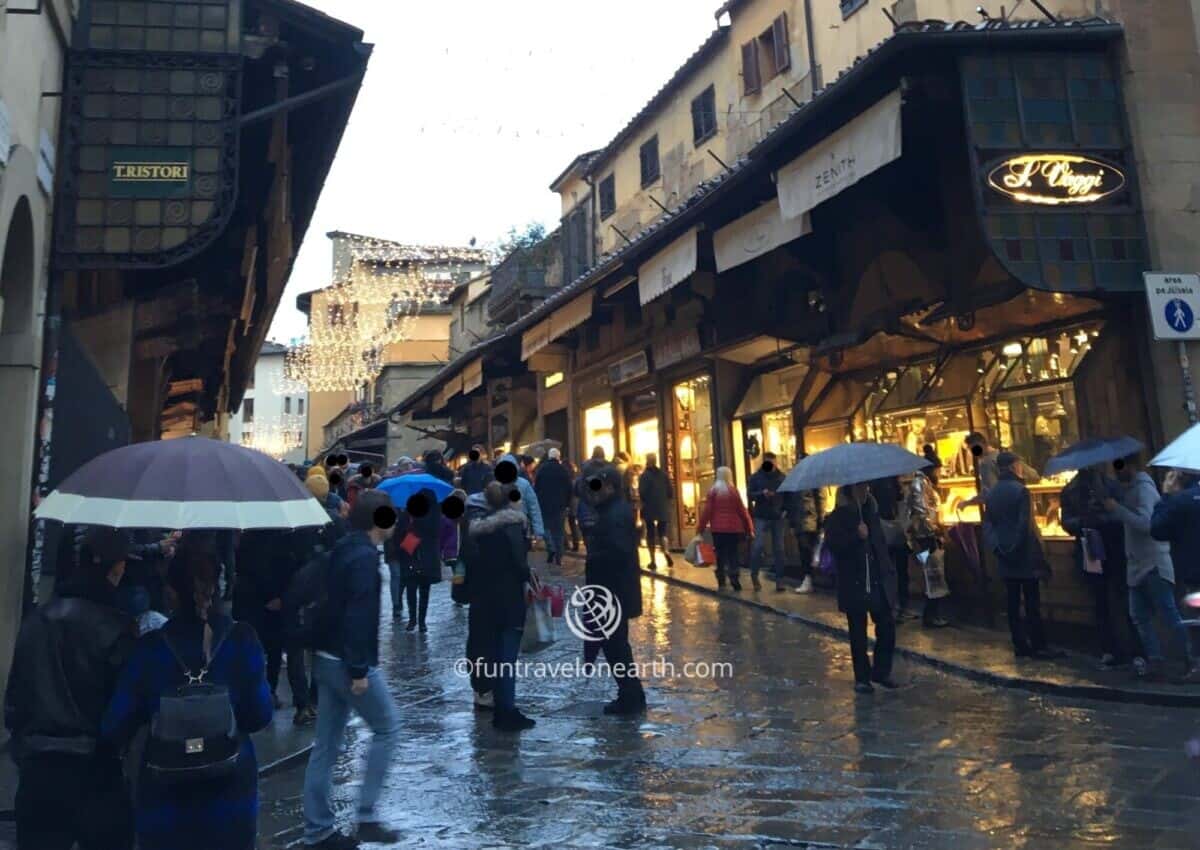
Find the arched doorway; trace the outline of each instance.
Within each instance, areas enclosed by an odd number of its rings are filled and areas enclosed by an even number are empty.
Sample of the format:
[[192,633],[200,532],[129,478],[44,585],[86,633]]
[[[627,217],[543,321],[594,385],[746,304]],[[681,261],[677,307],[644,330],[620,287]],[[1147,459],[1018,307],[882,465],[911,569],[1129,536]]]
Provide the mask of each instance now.
[[33,220],[28,199],[22,197],[16,205],[8,228],[3,257],[0,263],[0,336],[27,334],[33,330],[35,281],[34,238]]

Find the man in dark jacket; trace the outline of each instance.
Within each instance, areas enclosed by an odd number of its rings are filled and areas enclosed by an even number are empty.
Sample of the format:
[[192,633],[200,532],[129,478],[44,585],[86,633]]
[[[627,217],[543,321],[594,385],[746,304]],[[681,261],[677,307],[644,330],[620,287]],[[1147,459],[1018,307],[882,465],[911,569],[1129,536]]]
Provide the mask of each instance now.
[[631,715],[644,712],[646,705],[645,693],[633,667],[633,655],[629,640],[629,621],[642,615],[641,581],[638,568],[636,527],[631,506],[622,494],[623,480],[621,472],[611,466],[605,466],[586,480],[587,497],[597,515],[589,540],[585,576],[587,584],[605,588],[620,605],[619,617],[613,630],[591,628],[584,647],[584,662],[593,665],[602,649],[618,686],[618,697],[604,707],[604,714]]
[[647,453],[645,461],[645,468],[638,479],[638,488],[642,515],[650,561],[648,567],[652,570],[656,570],[655,554],[656,546],[661,546],[668,568],[673,565],[668,548],[668,519],[670,511],[669,503],[672,498],[672,485],[665,472],[659,467],[657,453]]
[[[1163,498],[1154,506],[1150,532],[1154,539],[1170,543],[1176,583],[1185,595],[1200,590],[1200,475],[1174,470],[1165,478]],[[1200,659],[1200,648],[1195,630],[1189,630],[1193,659]],[[1200,675],[1194,666],[1188,673],[1188,681],[1196,681]]]
[[786,476],[776,467],[776,456],[770,452],[765,452],[760,468],[750,478],[748,491],[755,528],[755,534],[751,549],[750,560],[751,578],[755,590],[762,590],[759,575],[760,563],[765,557],[766,537],[770,536],[774,560],[776,591],[780,593],[783,589],[782,581],[784,572],[784,498],[778,491]]
[[593,449],[591,458],[583,464],[579,475],[575,481],[575,493],[577,497],[577,518],[584,541],[584,545],[590,549],[591,541],[596,521],[596,511],[589,489],[589,482],[597,477],[607,466],[605,450],[598,446]]
[[428,450],[423,457],[423,462],[426,473],[432,475],[446,483],[453,485],[454,481],[454,473],[446,464],[443,456],[441,452],[436,450]]
[[[839,490],[837,507],[825,520],[825,538],[836,564],[838,608],[847,618],[855,676],[855,691],[864,694],[873,692],[872,681],[888,689],[898,687],[892,678],[895,633],[896,573],[888,549],[877,505],[867,484],[861,483]],[[868,655],[867,614],[875,624],[876,645],[873,659]]]
[[388,844],[398,842],[399,834],[380,823],[376,806],[398,738],[398,721],[394,703],[378,664],[378,632],[381,585],[381,547],[392,535],[397,515],[386,492],[366,490],[358,497],[349,515],[350,532],[335,543],[330,559],[327,609],[330,624],[314,658],[313,676],[318,684],[320,709],[316,733],[305,776],[303,797],[305,845],[333,850],[358,846],[355,840],[336,831],[330,797],[333,766],[339,754],[351,710],[360,715],[373,732],[357,810],[358,840]]
[[[502,731],[516,732],[531,728],[536,724],[515,707],[515,665],[518,657],[526,615],[525,587],[530,578],[526,542],[528,522],[525,513],[509,501],[506,487],[493,481],[484,492],[489,513],[471,520],[468,527],[467,566],[467,584],[470,601],[469,619],[472,636],[469,658],[476,666],[485,668],[479,679],[491,685],[494,727]],[[477,706],[487,707],[487,700],[477,700]]]
[[538,468],[534,483],[534,490],[541,509],[548,547],[548,563],[562,563],[562,555],[565,549],[564,534],[565,530],[564,521],[566,512],[569,507],[573,489],[573,482],[568,472],[561,462],[561,452],[556,448],[550,448],[546,460]]
[[491,482],[494,478],[492,466],[483,459],[483,446],[476,445],[470,450],[468,462],[462,466],[459,472],[461,487],[469,496],[482,493],[487,484]]
[[[997,454],[998,479],[984,497],[983,541],[996,557],[999,578],[1005,581],[1010,632],[1016,656],[1043,659],[1055,657],[1048,649],[1040,611],[1039,578],[1046,574],[1047,568],[1039,539],[1032,520],[1030,495],[1022,479],[1023,470],[1021,460],[1009,451]],[[1021,604],[1023,596],[1027,629],[1021,620]]]
[[118,609],[115,588],[121,581],[133,543],[123,532],[96,528],[86,535],[90,563],[82,564],[74,579],[59,590],[58,596],[25,619],[17,641],[5,699],[5,723],[12,736],[12,752],[20,773],[15,802],[18,847],[69,850],[77,841],[83,850],[122,850],[133,845],[133,816],[122,775],[119,755],[99,736],[102,716],[116,688],[119,671],[135,647],[137,631],[133,620]]

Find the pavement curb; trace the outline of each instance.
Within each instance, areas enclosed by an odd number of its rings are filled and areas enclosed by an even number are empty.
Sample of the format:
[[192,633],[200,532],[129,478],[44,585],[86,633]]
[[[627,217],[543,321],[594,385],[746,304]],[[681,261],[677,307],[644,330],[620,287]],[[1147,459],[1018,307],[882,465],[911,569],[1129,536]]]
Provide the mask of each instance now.
[[[1065,684],[1034,678],[1008,675],[970,666],[928,653],[897,645],[896,654],[902,657],[968,680],[987,685],[1027,691],[1042,695],[1128,704],[1140,704],[1162,707],[1200,707],[1200,691],[1194,694],[1134,691],[1100,685],[1079,685]],[[830,636],[848,640],[848,630],[817,619],[781,609],[763,601],[725,593],[688,580],[640,567],[640,571],[643,575],[719,599],[758,609],[806,626]],[[583,562],[582,556],[567,555]]]

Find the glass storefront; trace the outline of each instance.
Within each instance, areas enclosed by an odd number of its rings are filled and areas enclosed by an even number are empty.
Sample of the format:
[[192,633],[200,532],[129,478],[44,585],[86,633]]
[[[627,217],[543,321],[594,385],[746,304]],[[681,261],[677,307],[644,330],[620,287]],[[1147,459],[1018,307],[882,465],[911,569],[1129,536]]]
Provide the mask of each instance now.
[[712,417],[711,379],[705,375],[677,383],[672,388],[672,430],[669,435],[668,458],[674,462],[666,471],[677,487],[678,527],[681,539],[690,539],[698,524],[700,507],[715,478],[716,463]]
[[615,454],[613,405],[610,401],[584,409],[584,445],[585,457],[590,457],[596,447],[602,448],[605,453],[605,457],[611,460]]
[[964,442],[971,431],[986,433],[992,446],[1013,451],[1025,460],[1036,523],[1044,537],[1066,537],[1061,524],[1060,493],[1071,474],[1043,478],[1040,472],[1049,458],[1080,439],[1074,375],[1103,328],[1098,322],[1010,340],[992,346],[955,352],[938,361],[925,361],[890,370],[872,380],[853,376],[838,377],[819,403],[803,433],[805,451],[812,453],[849,440],[871,439],[899,445],[917,454],[934,453],[941,464],[937,471],[944,523],[981,521],[978,507],[961,508],[961,504],[977,494],[975,463]]
[[775,453],[777,467],[786,472],[794,466],[798,458],[797,436],[793,425],[792,404],[810,370],[807,365],[796,365],[778,371],[760,375],[755,378],[734,415],[733,427],[735,480],[745,496],[749,477],[760,465],[762,456],[767,453]]

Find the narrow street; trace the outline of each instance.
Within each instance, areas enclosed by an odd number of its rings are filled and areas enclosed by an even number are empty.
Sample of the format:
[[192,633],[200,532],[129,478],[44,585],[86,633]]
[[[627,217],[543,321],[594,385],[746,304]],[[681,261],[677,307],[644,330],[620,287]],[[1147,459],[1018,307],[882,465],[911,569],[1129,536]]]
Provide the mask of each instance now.
[[[520,680],[517,700],[539,725],[521,737],[498,734],[472,710],[469,687],[453,670],[464,644],[467,612],[451,605],[446,584],[434,588],[428,636],[383,628],[385,662],[401,711],[404,740],[384,797],[407,846],[439,848],[514,847],[698,847],[991,848],[1193,848],[1200,823],[1200,784],[1181,747],[1196,725],[1195,711],[1055,700],[977,686],[922,666],[900,662],[901,691],[854,697],[846,646],[773,614],[645,578],[646,615],[633,628],[635,653],[642,662],[660,659],[679,670],[694,662],[730,662],[731,678],[663,678],[647,682],[651,710],[641,722],[603,718],[599,710],[612,693],[609,681]],[[301,768],[264,781],[260,847],[293,847],[299,842]],[[356,725],[335,782],[335,800],[346,818],[353,803],[365,729]],[[558,643],[528,660],[569,663],[580,654],[580,642],[558,621]]]

